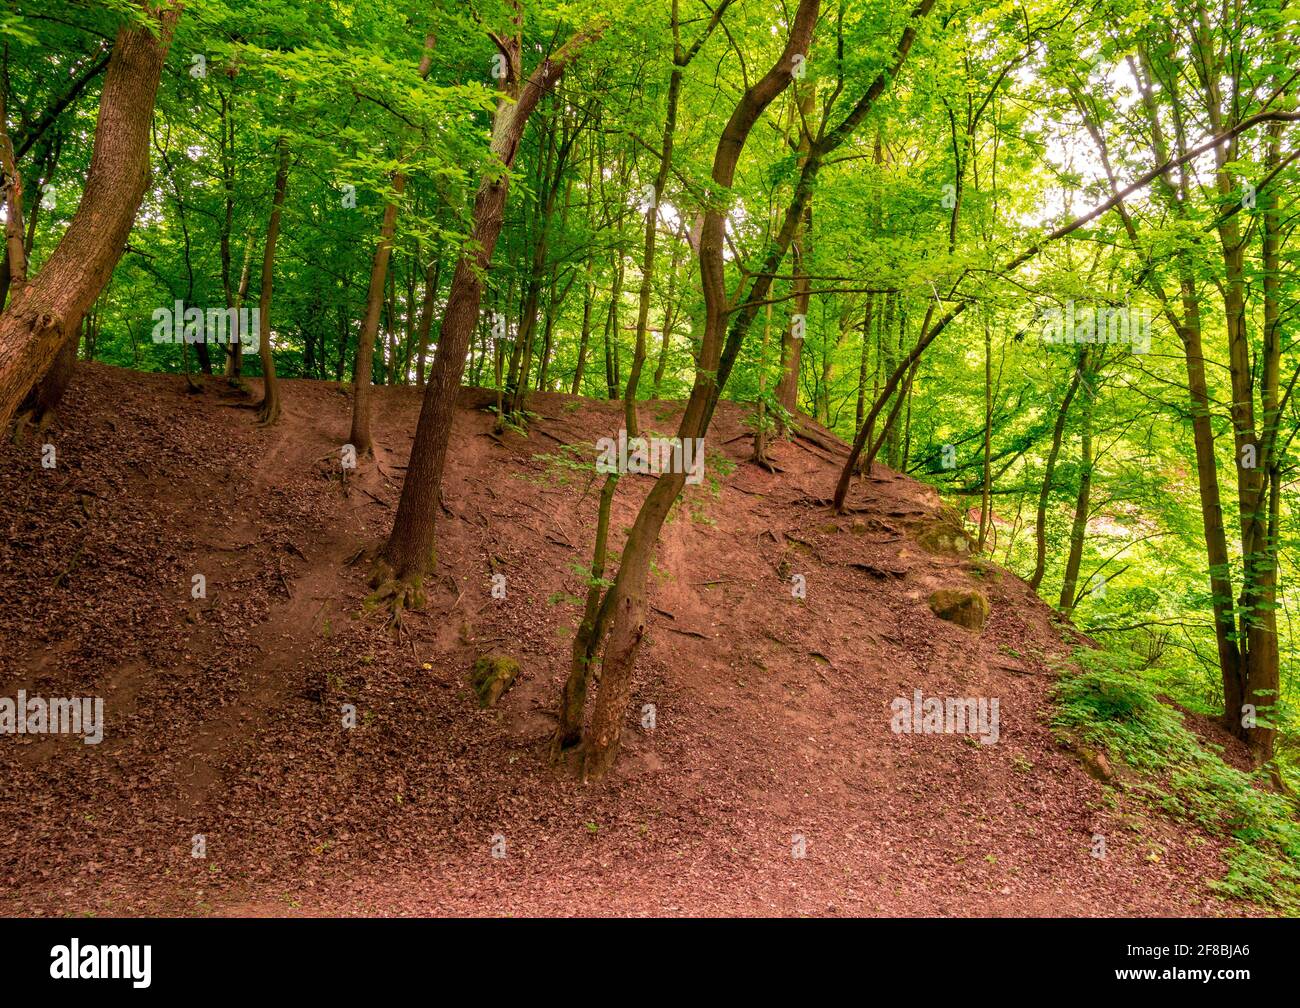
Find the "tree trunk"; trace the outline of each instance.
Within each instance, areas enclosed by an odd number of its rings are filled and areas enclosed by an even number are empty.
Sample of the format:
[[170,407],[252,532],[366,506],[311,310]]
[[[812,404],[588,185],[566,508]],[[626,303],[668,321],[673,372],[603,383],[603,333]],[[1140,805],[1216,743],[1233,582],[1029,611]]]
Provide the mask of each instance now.
[[[1071,403],[1081,381],[1080,365],[1075,369],[1055,421],[1051,442],[1045,464],[1044,474],[1037,505],[1035,536],[1036,540],[1036,555],[1034,571],[1028,581],[1030,588],[1037,591],[1045,573],[1046,551],[1046,526],[1048,502],[1054,483],[1054,472],[1061,445]],[[1082,363],[1083,354],[1082,350],[1079,359]]]
[[607,397],[610,401],[620,397],[620,389],[617,335],[618,331],[618,310],[624,273],[624,264],[621,249],[615,249],[614,272],[610,304],[607,312],[604,333],[604,347]]
[[870,336],[873,326],[873,315],[875,295],[869,293],[866,297],[866,303],[862,328],[862,345],[859,366],[858,387],[855,414],[855,428],[861,426],[864,416],[866,383],[868,368]]
[[[647,602],[646,583],[653,550],[665,518],[685,484],[685,473],[661,474],[641,508],[625,543],[618,573],[604,605],[609,607],[612,623],[602,657],[602,676],[584,745],[583,778],[600,777],[607,771],[617,753],[631,689],[633,665],[644,635]],[[704,214],[698,251],[705,302],[705,322],[695,380],[678,432],[681,438],[703,438],[725,378],[719,370],[727,321],[724,252],[724,209],[712,205]],[[721,136],[715,154],[712,177],[720,192],[731,188],[737,163],[752,129],[766,108],[791,83],[796,55],[806,58],[819,8],[819,0],[800,0],[784,51],[770,70],[742,95]]]
[[982,439],[982,468],[980,518],[976,551],[982,553],[985,549],[991,521],[991,447],[993,404],[993,388],[991,355],[992,343],[991,326],[986,309],[983,320],[985,368],[984,395],[984,421]]
[[[371,428],[371,399],[373,380],[373,360],[375,344],[378,333],[399,205],[406,183],[406,174],[399,170],[390,177],[395,198],[385,204],[380,233],[373,257],[362,327],[358,336],[353,379],[354,399],[349,441],[360,457],[373,456]],[[424,49],[418,71],[421,80],[426,79],[431,69],[435,36],[429,33],[424,40]]]
[[1077,592],[1077,584],[1089,516],[1091,484],[1093,473],[1092,423],[1096,396],[1095,377],[1089,369],[1091,356],[1085,350],[1084,361],[1080,366],[1084,373],[1083,381],[1085,385],[1081,419],[1080,480],[1071,532],[1068,556],[1059,601],[1059,609],[1068,614],[1074,609]]
[[149,178],[148,144],[154,102],[166,54],[181,9],[169,3],[153,13],[146,7],[146,18],[156,23],[150,26],[132,24],[118,31],[102,88],[90,165],[86,174],[82,201],[68,228],[37,276],[12,296],[11,302],[0,317],[0,428],[7,425],[19,403],[47,371],[68,341],[76,337],[81,317],[107,281],[122,251]]
[[420,390],[425,387],[426,360],[429,334],[431,330],[432,317],[440,276],[440,259],[435,259],[426,269],[425,289],[417,335],[418,346],[417,357],[417,383]]
[[571,390],[571,395],[581,395],[582,382],[591,330],[591,318],[592,302],[595,295],[595,289],[590,279],[592,258],[588,257],[586,268],[588,279],[584,287],[584,300],[583,315],[575,370]]
[[519,37],[494,37],[511,68],[503,83],[508,92],[499,102],[493,120],[491,151],[504,170],[483,178],[476,195],[472,220],[472,254],[461,256],[456,265],[428,386],[425,393],[393,530],[381,551],[371,575],[377,600],[392,600],[395,618],[402,607],[423,605],[423,578],[434,562],[433,544],[442,478],[459,389],[471,339],[477,325],[484,281],[503,223],[508,186],[508,169],[513,165],[526,122],[543,95],[552,88],[570,61],[592,40],[603,33],[606,22],[600,18],[578,32],[553,55],[543,60],[520,90],[522,44]]
[[276,144],[278,153],[273,202],[264,245],[259,297],[259,353],[263,379],[263,397],[256,407],[260,424],[272,424],[278,421],[281,408],[279,390],[270,338],[270,320],[275,256],[287,188],[289,165],[289,148],[282,134]]
[[[236,309],[235,317],[237,326],[241,324],[239,312],[246,300],[250,275],[253,236],[251,230],[246,237],[241,273],[238,290],[233,300],[227,306]],[[244,335],[242,329],[238,329],[238,337],[231,346],[226,359],[224,376],[232,384],[238,384],[242,374],[242,364],[243,356],[242,349]]]

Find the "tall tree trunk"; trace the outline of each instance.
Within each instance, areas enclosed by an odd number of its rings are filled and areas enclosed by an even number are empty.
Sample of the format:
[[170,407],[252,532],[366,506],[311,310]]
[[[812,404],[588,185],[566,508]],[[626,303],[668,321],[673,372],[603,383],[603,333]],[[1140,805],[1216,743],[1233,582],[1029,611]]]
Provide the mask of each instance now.
[[270,338],[270,323],[275,257],[287,187],[289,167],[289,149],[285,138],[282,134],[277,140],[276,146],[278,153],[274,196],[264,245],[259,297],[259,353],[263,379],[263,397],[256,407],[260,424],[272,424],[278,421],[281,409],[280,396]]
[[1092,355],[1086,347],[1080,366],[1084,391],[1081,414],[1080,480],[1065,571],[1058,607],[1067,614],[1073,610],[1077,593],[1077,584],[1088,522],[1093,466],[1092,424],[1096,395],[1096,376],[1092,370]]
[[[794,309],[789,324],[783,332],[781,351],[781,371],[775,393],[778,404],[789,414],[793,415],[797,410],[799,377],[801,372],[803,343],[807,320],[811,286],[805,267],[805,248],[811,225],[810,208],[806,206],[793,249],[794,277]],[[776,424],[778,433],[783,435],[785,428],[784,414],[777,413]]]
[[619,398],[620,394],[618,347],[619,302],[621,298],[624,273],[624,262],[621,249],[616,249],[610,302],[606,317],[604,333],[604,348],[607,397],[611,400]]
[[671,345],[671,340],[677,315],[674,298],[681,243],[673,243],[662,337],[658,361],[654,375],[652,397],[658,399],[666,372]]
[[870,337],[873,325],[873,315],[875,300],[875,294],[867,294],[862,327],[862,346],[859,366],[858,387],[855,414],[855,428],[861,426],[864,416],[866,383],[868,368]]
[[[646,214],[641,280],[638,295],[638,310],[633,358],[628,378],[628,393],[626,397],[625,421],[628,439],[638,436],[639,425],[636,409],[637,390],[646,355],[646,342],[651,292],[655,269],[656,246],[658,229],[658,205],[666,186],[671,171],[679,98],[684,69],[688,59],[679,41],[675,43],[674,63],[670,76],[659,166],[653,185],[653,198]],[[673,28],[677,32],[677,11],[674,3]]]
[[426,267],[425,289],[417,335],[418,346],[417,361],[417,384],[420,389],[425,388],[426,358],[435,300],[439,284],[441,260],[436,258]]
[[993,399],[992,360],[991,358],[992,340],[990,320],[986,309],[983,320],[985,377],[984,386],[984,420],[982,440],[982,469],[980,519],[976,550],[982,553],[985,549],[991,521],[991,439],[992,433]]
[[180,11],[179,4],[167,3],[159,8],[144,7],[146,24],[125,25],[117,34],[102,88],[90,165],[86,174],[82,200],[61,240],[35,278],[29,280],[0,316],[0,429],[7,425],[21,401],[46,372],[65,345],[76,336],[82,315],[99,293],[119,259],[149,178],[148,143],[154,102],[166,54]]
[[[685,484],[685,473],[661,474],[647,496],[628,535],[616,578],[602,606],[609,606],[612,622],[602,656],[602,675],[584,745],[583,778],[600,777],[609,768],[617,752],[630,695],[634,663],[644,634],[647,603],[646,583],[653,550],[664,521]],[[704,213],[698,252],[705,300],[705,322],[695,380],[679,429],[680,438],[703,438],[725,378],[720,369],[728,313],[724,261],[724,216],[722,208],[711,206]],[[800,0],[784,50],[774,65],[742,95],[723,132],[715,153],[712,177],[720,192],[731,188],[737,164],[751,130],[766,108],[791,82],[797,56],[806,57],[818,12],[819,0]]]
[[591,322],[592,304],[596,289],[590,279],[592,258],[588,257],[586,266],[587,280],[584,286],[584,300],[583,313],[577,357],[571,390],[572,395],[580,395],[591,331]]
[[[792,415],[797,411],[798,387],[801,370],[802,349],[810,297],[811,284],[807,274],[806,262],[811,238],[811,195],[803,206],[793,245],[793,283],[794,307],[790,324],[782,335],[780,376],[775,390],[775,399],[785,412]],[[795,85],[796,100],[791,108],[792,125],[798,128],[797,141],[792,140],[799,152],[799,168],[806,168],[812,149],[809,118],[812,114],[816,88],[810,83]],[[776,419],[778,434],[785,434],[785,417],[779,412]]]
[[[399,206],[406,184],[406,174],[398,169],[391,177],[394,198],[385,204],[379,237],[373,257],[362,325],[358,337],[353,377],[353,408],[349,440],[360,457],[372,456],[371,405],[374,348],[378,333]],[[429,33],[425,38],[422,57],[418,69],[420,80],[426,79],[431,69],[435,35]]]
[[237,385],[241,379],[243,354],[242,350],[245,334],[243,333],[240,312],[247,297],[253,245],[253,235],[251,229],[246,237],[239,286],[233,300],[227,307],[234,308],[238,337],[232,344],[226,359],[224,377],[233,385]]
[[[1253,613],[1247,628],[1247,702],[1264,711],[1264,718],[1258,718],[1248,737],[1258,763],[1272,761],[1275,741],[1275,706],[1280,695],[1280,659],[1276,617],[1278,569],[1278,527],[1280,515],[1281,461],[1277,456],[1278,433],[1281,416],[1280,381],[1282,299],[1281,220],[1280,197],[1275,185],[1266,190],[1261,211],[1261,249],[1263,308],[1263,337],[1259,363],[1260,404],[1263,416],[1262,442],[1258,452],[1262,479],[1253,508],[1246,571],[1254,572],[1252,597]],[[1281,123],[1270,125],[1264,166],[1272,173],[1281,163]],[[1280,775],[1274,767],[1274,784],[1281,784]]]
[[1035,534],[1036,538],[1036,555],[1034,571],[1028,581],[1030,588],[1037,591],[1045,573],[1046,553],[1046,523],[1049,497],[1054,485],[1054,472],[1062,441],[1071,403],[1080,383],[1083,353],[1081,349],[1079,360],[1080,364],[1073,371],[1069,385],[1057,414],[1047,457],[1037,505]]
[[442,476],[461,379],[471,339],[477,325],[484,281],[503,223],[508,186],[508,169],[513,165],[526,122],[544,93],[548,92],[585,45],[603,33],[606,21],[600,18],[572,36],[555,54],[543,60],[520,89],[522,41],[519,36],[493,36],[510,69],[502,84],[506,90],[494,114],[491,150],[502,169],[483,178],[476,195],[472,220],[472,253],[458,258],[428,385],[426,389],[393,529],[381,551],[371,575],[377,600],[391,601],[396,616],[402,607],[423,605],[423,578],[434,562],[433,547]]

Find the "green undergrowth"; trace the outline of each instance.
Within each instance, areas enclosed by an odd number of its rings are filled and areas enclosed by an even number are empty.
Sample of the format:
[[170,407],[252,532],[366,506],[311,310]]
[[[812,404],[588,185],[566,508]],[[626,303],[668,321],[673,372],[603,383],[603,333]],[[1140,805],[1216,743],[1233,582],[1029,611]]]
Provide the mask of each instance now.
[[1264,776],[1248,774],[1233,768],[1185,727],[1178,711],[1158,700],[1154,687],[1110,652],[1079,650],[1071,666],[1060,670],[1053,727],[1094,746],[1104,747],[1124,782],[1126,792],[1179,820],[1196,824],[1211,835],[1228,839],[1228,869],[1223,879],[1210,881],[1211,890],[1222,896],[1266,904],[1290,915],[1300,915],[1300,827],[1292,800],[1266,788]]

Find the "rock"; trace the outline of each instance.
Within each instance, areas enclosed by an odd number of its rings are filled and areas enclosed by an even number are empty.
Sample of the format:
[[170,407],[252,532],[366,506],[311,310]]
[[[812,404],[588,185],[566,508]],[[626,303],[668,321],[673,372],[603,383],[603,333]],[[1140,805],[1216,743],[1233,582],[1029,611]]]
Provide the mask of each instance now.
[[1105,752],[1093,748],[1077,740],[1071,739],[1066,741],[1066,747],[1077,756],[1087,773],[1095,779],[1103,783],[1113,783],[1116,779]]
[[965,529],[957,512],[950,507],[944,506],[924,520],[913,524],[912,531],[919,545],[931,552],[967,555],[973,551],[973,542]]
[[980,592],[967,589],[940,589],[931,594],[928,601],[932,611],[940,618],[976,632],[981,630],[989,613],[989,604],[986,597]]
[[498,654],[486,654],[475,660],[472,671],[471,684],[478,698],[480,707],[486,709],[494,706],[503,694],[509,690],[514,683],[519,671],[519,663],[509,656]]
[[995,583],[1000,581],[1002,577],[1002,571],[993,564],[980,558],[973,558],[962,564],[962,568],[974,576]]

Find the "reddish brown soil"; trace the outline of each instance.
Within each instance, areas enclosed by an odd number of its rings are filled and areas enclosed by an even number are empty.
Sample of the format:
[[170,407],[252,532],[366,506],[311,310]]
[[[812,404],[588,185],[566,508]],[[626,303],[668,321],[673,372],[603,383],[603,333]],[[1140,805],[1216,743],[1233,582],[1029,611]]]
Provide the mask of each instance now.
[[[1208,895],[1205,881],[1223,874],[1221,846],[1188,826],[1143,814],[1087,775],[1049,730],[1051,659],[1069,652],[1046,607],[1012,574],[978,575],[964,558],[926,552],[909,532],[938,506],[931,489],[886,472],[854,489],[855,514],[834,519],[824,507],[841,450],[825,432],[773,448],[778,474],[750,466],[742,411],[724,403],[710,438],[709,476],[666,526],[652,584],[653,620],[639,665],[622,756],[609,779],[586,787],[549,769],[544,752],[582,588],[574,567],[588,562],[598,484],[555,461],[565,443],[591,461],[593,440],[618,428],[618,404],[540,394],[530,436],[491,437],[485,395],[466,391],[459,413],[427,611],[407,617],[410,638],[397,643],[378,616],[364,613],[365,562],[347,562],[390,526],[420,401],[414,389],[376,389],[378,463],[341,483],[337,449],[348,433],[349,399],[328,383],[286,381],[284,422],[263,430],[216,381],[204,395],[186,396],[179,378],[82,365],[55,429],[58,467],[41,469],[39,443],[0,447],[0,695],[104,696],[108,728],[99,747],[64,737],[0,737],[0,913],[31,915],[237,914],[744,915],[1192,915],[1242,912]],[[928,695],[999,697],[1002,741],[985,747],[964,736],[891,734],[889,702],[918,688]],[[473,657],[491,649],[516,655],[524,670],[497,710],[478,711],[466,681]],[[976,585],[988,591],[993,611],[981,635],[936,619],[925,602],[933,587]],[[615,549],[651,477],[623,479],[613,524]],[[652,402],[641,409],[645,428],[670,434],[677,406]],[[207,600],[190,600],[192,574],[206,575]],[[492,572],[507,575],[507,598],[491,598]],[[792,598],[790,574],[806,576],[807,599]],[[655,730],[640,728],[642,704],[656,705]],[[358,728],[342,727],[342,704],[357,706]],[[1106,860],[1089,855],[1096,833],[1107,836]],[[792,835],[806,837],[806,859],[791,857]],[[191,857],[193,835],[206,836],[207,858]],[[505,837],[506,858],[491,857],[493,835]]]

